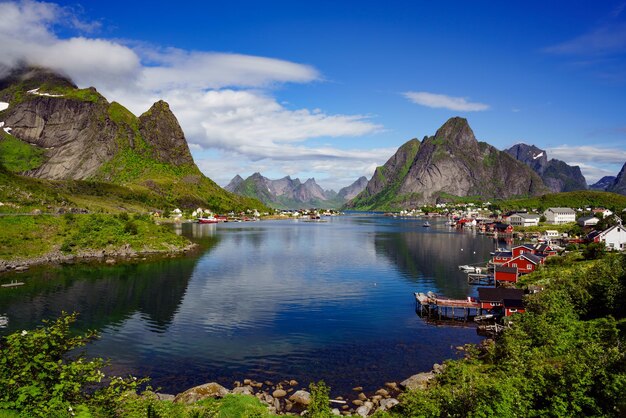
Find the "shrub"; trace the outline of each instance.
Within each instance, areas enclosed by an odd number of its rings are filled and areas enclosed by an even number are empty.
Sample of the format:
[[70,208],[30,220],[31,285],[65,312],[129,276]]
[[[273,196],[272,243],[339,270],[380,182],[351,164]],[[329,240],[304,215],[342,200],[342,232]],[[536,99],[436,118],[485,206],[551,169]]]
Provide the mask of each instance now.
[[102,358],[86,359],[83,353],[71,352],[98,337],[95,332],[89,331],[82,335],[72,336],[70,332],[70,325],[76,321],[77,314],[62,313],[60,317],[53,322],[45,321],[43,327],[30,331],[16,332],[4,338],[0,343],[0,410],[5,409],[18,411],[27,416],[40,416],[40,417],[77,415],[89,416],[87,405],[112,413],[120,402],[122,394],[136,389],[148,379],[143,379],[114,377],[109,379],[109,384],[96,389],[96,385],[103,381],[104,375],[101,370],[105,363]]
[[309,385],[311,392],[311,402],[308,408],[308,416],[314,418],[328,418],[333,416],[332,412],[329,405],[329,399],[330,389],[323,381],[319,381],[317,384],[313,383]]

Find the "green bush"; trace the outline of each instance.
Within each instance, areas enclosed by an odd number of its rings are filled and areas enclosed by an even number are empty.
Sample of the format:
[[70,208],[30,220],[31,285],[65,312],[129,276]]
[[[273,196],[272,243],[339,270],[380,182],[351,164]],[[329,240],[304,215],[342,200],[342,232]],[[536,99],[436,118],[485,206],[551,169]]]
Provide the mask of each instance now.
[[329,418],[333,416],[329,403],[330,388],[322,381],[320,381],[316,384],[312,382],[309,386],[311,393],[311,402],[308,407],[308,417],[315,418]]
[[[89,407],[112,414],[121,402],[123,394],[137,389],[146,379],[112,377],[107,380],[101,370],[106,363],[102,358],[86,359],[83,354],[74,351],[98,337],[95,332],[89,331],[83,335],[72,336],[69,328],[76,320],[77,314],[63,314],[53,322],[44,321],[44,326],[34,330],[16,332],[2,339],[0,343],[0,409],[17,411],[26,416],[34,416],[45,417],[56,416],[60,417],[76,415],[89,416]],[[108,385],[104,385],[104,380],[108,381]]]

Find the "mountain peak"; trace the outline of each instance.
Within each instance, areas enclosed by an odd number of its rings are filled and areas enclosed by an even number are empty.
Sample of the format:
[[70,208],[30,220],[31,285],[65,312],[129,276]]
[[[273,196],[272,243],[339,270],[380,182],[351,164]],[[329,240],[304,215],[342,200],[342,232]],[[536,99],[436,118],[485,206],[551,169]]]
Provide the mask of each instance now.
[[149,145],[151,145],[153,157],[159,161],[179,166],[182,165],[190,165],[194,164],[186,139],[177,119],[165,101],[159,100],[152,105],[150,109],[139,117],[139,130],[142,136]]
[[472,130],[469,125],[467,119],[459,117],[452,117],[445,122],[437,131],[434,137],[435,140],[439,140],[450,141],[455,144],[460,145],[465,145],[469,143],[476,143],[477,141]]

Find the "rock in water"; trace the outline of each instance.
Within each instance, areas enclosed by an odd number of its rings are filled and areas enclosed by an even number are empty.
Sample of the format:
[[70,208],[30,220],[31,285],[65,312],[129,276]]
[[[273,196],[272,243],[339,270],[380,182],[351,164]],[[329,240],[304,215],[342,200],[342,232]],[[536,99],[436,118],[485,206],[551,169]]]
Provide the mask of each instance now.
[[221,398],[230,393],[230,391],[217,383],[213,382],[194,387],[175,396],[174,402],[179,403],[185,403],[189,404],[208,398]]
[[299,390],[295,392],[289,397],[290,402],[291,401],[302,405],[309,405],[311,401],[311,394],[308,392],[304,390]]
[[429,382],[435,377],[434,373],[430,372],[426,372],[424,373],[420,373],[412,376],[405,380],[400,383],[401,386],[408,390],[425,389],[427,388]]

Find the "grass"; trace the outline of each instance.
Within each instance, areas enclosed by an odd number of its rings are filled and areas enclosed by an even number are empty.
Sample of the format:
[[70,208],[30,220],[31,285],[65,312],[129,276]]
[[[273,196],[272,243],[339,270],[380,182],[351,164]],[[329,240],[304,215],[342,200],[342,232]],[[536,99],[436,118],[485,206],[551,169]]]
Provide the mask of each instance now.
[[128,245],[135,251],[166,251],[174,249],[181,249],[190,243],[187,239],[176,234],[168,227],[155,224],[150,217],[138,215],[132,216],[125,213],[118,215],[106,215],[102,214],[53,216],[49,215],[27,216],[0,216],[0,228],[3,232],[0,236],[0,259],[11,260],[34,258],[59,250],[66,254],[79,254],[84,251],[93,250],[116,250]]
[[582,191],[578,191],[546,194],[538,197],[506,200],[494,202],[504,210],[529,209],[533,208],[542,211],[550,207],[566,207],[575,208],[598,207],[604,207],[614,211],[626,208],[626,196],[608,192],[586,190]]
[[17,173],[23,172],[37,168],[44,162],[44,150],[40,148],[24,142],[0,130],[0,165],[3,165],[9,171]]

